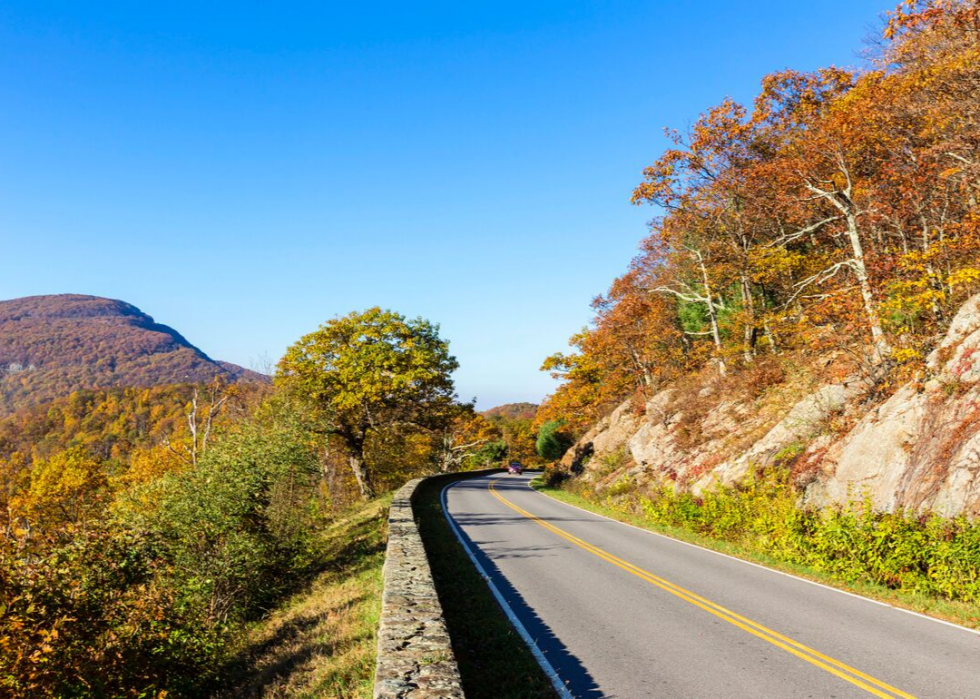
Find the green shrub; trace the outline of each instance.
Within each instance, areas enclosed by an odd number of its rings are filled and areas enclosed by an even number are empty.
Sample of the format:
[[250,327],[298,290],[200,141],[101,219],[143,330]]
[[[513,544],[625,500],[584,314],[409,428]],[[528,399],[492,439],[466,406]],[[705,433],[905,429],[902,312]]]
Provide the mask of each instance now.
[[472,460],[480,467],[486,467],[493,463],[499,463],[505,459],[508,453],[508,448],[506,442],[502,440],[495,440],[487,443],[481,446],[474,454]]
[[163,574],[166,585],[179,590],[179,606],[200,615],[201,625],[219,627],[241,621],[282,592],[294,576],[309,560],[309,508],[319,464],[304,437],[289,425],[268,429],[247,423],[218,442],[192,470],[164,476],[133,495],[133,502],[119,514],[125,527],[146,532],[156,555],[172,564]]
[[544,484],[550,488],[559,488],[569,479],[570,475],[567,471],[560,468],[550,467],[545,469],[543,476]]
[[785,470],[772,470],[732,487],[719,487],[698,496],[665,485],[631,502],[609,499],[606,504],[629,512],[637,502],[645,518],[657,524],[686,529],[714,538],[727,540],[786,562],[805,565],[852,582],[869,582],[892,588],[974,603],[980,602],[980,522],[963,517],[951,518],[900,511],[891,513],[874,510],[869,503],[819,510],[803,508]]
[[631,493],[635,490],[636,486],[635,482],[627,476],[622,476],[605,491],[608,498],[617,498]]
[[0,695],[43,697],[111,696],[115,697],[202,696],[235,633],[310,570],[318,559],[311,534],[317,523],[315,488],[317,464],[308,435],[288,421],[261,425],[247,421],[214,443],[195,466],[164,476],[121,496],[114,508],[82,523],[67,525],[44,535],[0,536]]
[[564,429],[566,423],[562,420],[546,421],[539,430],[535,446],[537,452],[540,457],[549,461],[560,460],[572,443],[572,439]]

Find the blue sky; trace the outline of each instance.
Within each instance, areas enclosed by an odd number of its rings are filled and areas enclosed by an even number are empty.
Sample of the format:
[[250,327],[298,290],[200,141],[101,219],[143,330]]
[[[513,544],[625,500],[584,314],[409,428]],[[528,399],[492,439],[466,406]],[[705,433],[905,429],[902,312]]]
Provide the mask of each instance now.
[[763,75],[776,69],[859,65],[863,38],[876,31],[888,0],[830,0],[820,5],[785,0],[678,2],[662,0],[443,2],[76,2],[0,0],[0,298],[71,291],[125,299],[177,330],[212,356],[252,367],[278,358],[287,345],[335,315],[377,304],[439,322],[461,364],[456,383],[462,398],[478,397],[480,406],[542,398],[554,385],[537,367],[590,319],[589,301],[625,269],[653,211],[628,204],[641,170],[664,148],[663,126],[683,128],[727,95],[748,102]]

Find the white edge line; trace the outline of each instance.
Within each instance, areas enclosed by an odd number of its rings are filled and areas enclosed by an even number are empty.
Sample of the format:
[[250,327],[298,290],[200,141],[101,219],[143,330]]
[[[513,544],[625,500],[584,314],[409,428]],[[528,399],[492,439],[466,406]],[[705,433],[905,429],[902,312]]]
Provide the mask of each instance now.
[[487,584],[494,596],[497,602],[530,650],[536,661],[548,677],[554,689],[564,699],[574,699],[573,695],[562,682],[556,671],[544,655],[504,598],[499,589],[476,557],[470,546],[465,541],[458,526],[448,510],[446,498],[447,491],[456,485],[466,481],[456,481],[443,488],[440,492],[440,498],[443,514],[461,545],[481,576]]
[[980,630],[978,630],[874,599],[852,592],[831,586],[786,572],[689,542],[626,522],[565,502],[533,488],[528,480],[526,484],[530,490],[555,502],[645,533],[720,556],[776,574],[784,576],[835,592],[888,608],[980,636]]

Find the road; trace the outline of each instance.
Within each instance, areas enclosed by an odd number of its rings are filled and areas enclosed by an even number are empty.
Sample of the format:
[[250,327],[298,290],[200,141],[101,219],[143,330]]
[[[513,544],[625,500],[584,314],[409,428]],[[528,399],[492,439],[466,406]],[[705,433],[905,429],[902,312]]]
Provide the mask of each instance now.
[[499,474],[460,482],[444,490],[445,506],[474,555],[549,664],[573,697],[668,698],[900,697],[980,698],[980,634],[841,592],[594,515],[531,490],[528,477]]

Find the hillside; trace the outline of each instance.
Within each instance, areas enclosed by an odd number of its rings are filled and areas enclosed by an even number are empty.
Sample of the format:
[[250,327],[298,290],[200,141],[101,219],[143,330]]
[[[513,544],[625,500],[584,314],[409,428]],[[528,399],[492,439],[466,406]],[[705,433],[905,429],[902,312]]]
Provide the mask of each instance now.
[[488,419],[501,418],[507,421],[518,420],[533,420],[536,415],[538,407],[535,403],[519,402],[500,405],[482,412],[481,414]]
[[598,492],[644,492],[668,483],[678,490],[701,494],[719,485],[734,486],[765,467],[785,473],[808,505],[824,506],[865,499],[877,510],[933,511],[943,515],[980,515],[980,481],[977,477],[977,457],[980,441],[980,293],[963,305],[942,341],[929,357],[924,371],[885,396],[859,372],[841,371],[848,363],[827,355],[807,364],[774,360],[751,375],[721,381],[711,371],[667,387],[641,406],[629,399],[585,433],[563,458],[564,467],[582,472]]
[[0,415],[81,389],[199,382],[222,376],[231,381],[260,380],[261,375],[238,366],[213,360],[170,327],[162,325],[133,305],[121,301],[91,296],[67,294],[29,297],[0,302]]

